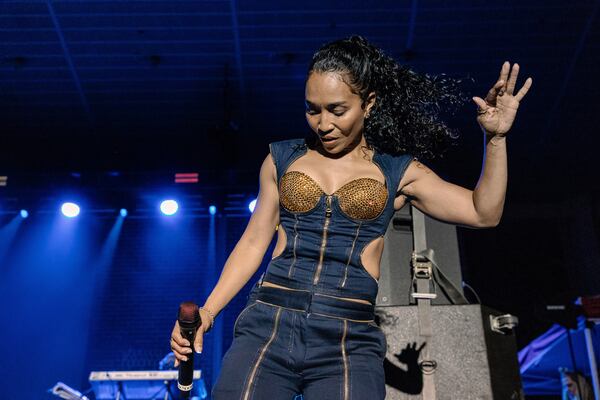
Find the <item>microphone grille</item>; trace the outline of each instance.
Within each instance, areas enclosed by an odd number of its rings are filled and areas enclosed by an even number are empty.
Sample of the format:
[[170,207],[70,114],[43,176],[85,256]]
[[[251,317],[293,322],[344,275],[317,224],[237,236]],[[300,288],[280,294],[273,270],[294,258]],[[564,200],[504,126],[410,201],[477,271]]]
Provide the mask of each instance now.
[[199,307],[193,302],[184,302],[180,304],[179,310],[179,314],[178,319],[185,322],[192,323],[199,319]]

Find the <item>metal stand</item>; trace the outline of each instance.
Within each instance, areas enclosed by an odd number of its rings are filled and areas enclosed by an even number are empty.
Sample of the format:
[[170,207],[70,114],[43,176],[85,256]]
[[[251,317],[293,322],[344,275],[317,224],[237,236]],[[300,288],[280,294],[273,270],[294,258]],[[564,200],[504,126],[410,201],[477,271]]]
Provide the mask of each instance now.
[[594,393],[595,399],[600,400],[600,386],[599,382],[598,371],[592,338],[592,329],[594,322],[586,320],[585,324],[585,328],[584,332],[589,363],[590,367],[590,371]]
[[425,231],[425,226],[424,214],[417,209],[413,209],[413,220],[414,232],[413,241],[414,251],[412,255],[413,283],[411,297],[417,300],[419,327],[419,332],[421,339],[425,342],[425,346],[422,352],[422,359],[419,364],[423,375],[423,385],[422,396],[423,400],[436,400],[436,395],[434,375],[437,368],[437,362],[430,359],[430,341],[433,334],[431,316],[431,300],[437,297],[433,279],[433,266],[431,261],[425,257],[420,256],[419,252],[425,251],[427,247]]
[[163,400],[175,399],[175,398],[171,392],[170,385],[169,381],[167,380],[164,381],[165,389],[165,395]]
[[120,400],[122,396],[124,400],[126,400],[126,396],[122,393],[124,393],[123,389],[123,385],[122,381],[118,381],[117,386],[118,386],[117,393],[115,400]]

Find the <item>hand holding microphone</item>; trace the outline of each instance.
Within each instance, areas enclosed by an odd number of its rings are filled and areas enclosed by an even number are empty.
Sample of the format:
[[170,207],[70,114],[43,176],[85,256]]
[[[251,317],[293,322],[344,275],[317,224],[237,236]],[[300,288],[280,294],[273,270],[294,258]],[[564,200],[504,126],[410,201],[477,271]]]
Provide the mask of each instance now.
[[[194,350],[200,354],[202,350],[203,335],[209,328],[212,324],[212,315],[210,321],[206,321],[202,319],[198,306],[192,302],[185,302],[180,305],[178,314],[178,318],[173,329],[171,337],[171,348],[176,358],[175,367],[179,366],[178,387],[183,397],[189,397],[193,385]],[[194,343],[193,349],[190,345]]]

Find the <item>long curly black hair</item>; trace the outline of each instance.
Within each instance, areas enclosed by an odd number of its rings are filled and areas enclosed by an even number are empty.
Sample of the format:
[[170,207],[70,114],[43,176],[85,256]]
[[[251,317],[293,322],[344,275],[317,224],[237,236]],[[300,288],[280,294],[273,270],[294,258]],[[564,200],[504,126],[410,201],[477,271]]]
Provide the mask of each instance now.
[[447,77],[443,74],[437,76],[418,73],[405,66],[399,65],[395,60],[373,45],[360,35],[354,35],[347,38],[325,44],[314,54],[309,66],[306,79],[314,72],[336,72],[346,82],[354,93],[361,97],[363,110],[369,93],[376,92],[376,100],[364,124],[364,135],[368,146],[380,152],[396,155],[407,153],[419,158],[433,159],[441,156],[458,137],[457,131],[447,126],[441,119],[445,114],[450,115],[470,99],[458,88],[464,80]]

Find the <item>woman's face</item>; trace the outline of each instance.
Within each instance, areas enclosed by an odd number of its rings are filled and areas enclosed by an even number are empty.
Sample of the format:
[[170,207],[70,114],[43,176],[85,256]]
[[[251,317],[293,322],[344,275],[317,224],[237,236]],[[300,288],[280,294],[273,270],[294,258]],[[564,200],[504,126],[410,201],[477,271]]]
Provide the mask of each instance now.
[[321,73],[312,71],[307,81],[305,90],[306,118],[311,128],[317,135],[325,151],[332,154],[337,154],[352,148],[362,141],[362,135],[364,124],[364,117],[374,102],[374,93],[370,96],[366,108],[362,110],[360,97],[352,92],[347,84],[343,82],[339,74],[330,72]]
[[577,386],[574,380],[568,375],[564,377],[563,378],[563,384],[567,389],[569,393],[573,395],[577,394]]

